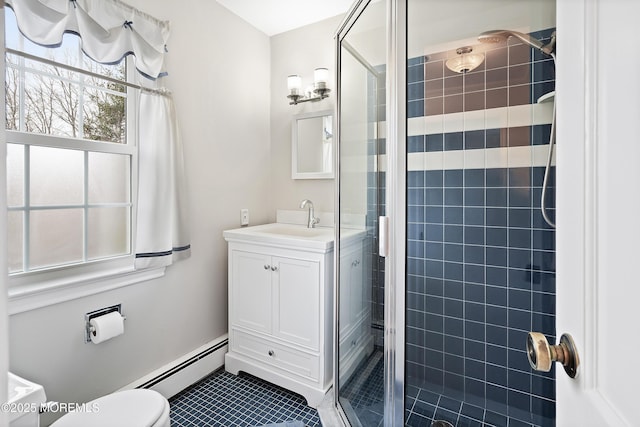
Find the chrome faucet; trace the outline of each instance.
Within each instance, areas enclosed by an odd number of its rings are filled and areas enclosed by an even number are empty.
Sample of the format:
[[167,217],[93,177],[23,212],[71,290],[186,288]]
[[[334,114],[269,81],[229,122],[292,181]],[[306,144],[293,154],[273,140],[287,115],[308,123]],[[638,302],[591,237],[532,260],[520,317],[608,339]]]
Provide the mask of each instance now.
[[315,217],[314,214],[314,207],[312,201],[308,199],[305,199],[301,201],[300,208],[303,209],[308,205],[309,207],[308,224],[308,228],[315,228],[315,225],[320,222],[320,219]]

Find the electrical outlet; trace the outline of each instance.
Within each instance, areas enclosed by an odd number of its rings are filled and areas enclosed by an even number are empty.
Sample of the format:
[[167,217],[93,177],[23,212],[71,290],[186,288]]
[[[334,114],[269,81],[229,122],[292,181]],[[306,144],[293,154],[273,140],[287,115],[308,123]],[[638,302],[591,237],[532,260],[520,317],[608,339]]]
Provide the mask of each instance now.
[[249,225],[249,210],[247,209],[241,209],[241,225]]

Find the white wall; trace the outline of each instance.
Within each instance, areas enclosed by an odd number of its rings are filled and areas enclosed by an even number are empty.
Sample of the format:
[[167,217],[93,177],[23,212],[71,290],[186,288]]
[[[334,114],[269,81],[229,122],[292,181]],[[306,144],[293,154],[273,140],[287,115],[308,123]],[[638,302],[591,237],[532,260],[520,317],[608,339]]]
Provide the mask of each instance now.
[[[239,226],[240,208],[249,208],[253,224],[266,222],[275,215],[275,202],[271,197],[269,73],[259,72],[270,68],[270,39],[213,1],[197,0],[186,3],[150,0],[127,0],[130,4],[160,19],[169,19],[172,24],[172,34],[168,44],[168,77],[164,83],[173,91],[184,145],[188,185],[193,256],[170,267],[163,278],[96,295],[11,316],[10,321],[10,367],[16,373],[44,385],[48,398],[62,402],[83,402],[117,389],[227,332],[227,246],[222,237],[222,230]],[[99,345],[83,344],[84,314],[89,311],[121,302],[127,318],[124,335]],[[2,322],[0,318],[0,374],[2,370]],[[47,416],[44,420],[46,425],[53,419]]]
[[[268,193],[279,209],[298,209],[302,199],[308,198],[313,201],[316,211],[333,212],[334,200],[334,180],[291,180],[291,126],[293,115],[301,113],[334,109],[336,97],[335,75],[336,71],[335,59],[334,34],[343,17],[337,16],[317,23],[272,36],[271,41],[271,128],[272,185]],[[318,102],[309,102],[292,106],[286,97],[288,93],[286,80],[289,74],[300,74],[303,81],[303,88],[313,83],[313,70],[319,67],[329,68],[330,76],[329,86],[332,90],[330,97]]]

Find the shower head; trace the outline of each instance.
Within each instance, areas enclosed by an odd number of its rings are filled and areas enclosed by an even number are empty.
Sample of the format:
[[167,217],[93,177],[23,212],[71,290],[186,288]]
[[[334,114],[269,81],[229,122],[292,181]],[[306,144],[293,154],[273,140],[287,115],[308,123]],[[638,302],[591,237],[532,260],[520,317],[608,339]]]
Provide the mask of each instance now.
[[551,55],[555,47],[555,31],[552,35],[551,40],[546,46],[540,41],[528,35],[516,31],[506,30],[492,30],[490,31],[485,31],[478,36],[478,40],[482,43],[499,43],[508,40],[509,37],[515,37],[532,47],[537,49],[547,55]]

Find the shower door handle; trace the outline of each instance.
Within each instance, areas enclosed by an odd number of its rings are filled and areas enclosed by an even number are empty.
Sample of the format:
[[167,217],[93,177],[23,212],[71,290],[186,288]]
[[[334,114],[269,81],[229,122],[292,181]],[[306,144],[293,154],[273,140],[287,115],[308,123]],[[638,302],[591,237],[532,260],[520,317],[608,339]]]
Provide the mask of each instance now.
[[378,255],[387,258],[389,254],[389,217],[385,216],[379,216],[378,222],[379,228],[378,240],[379,246],[378,251],[379,251]]

